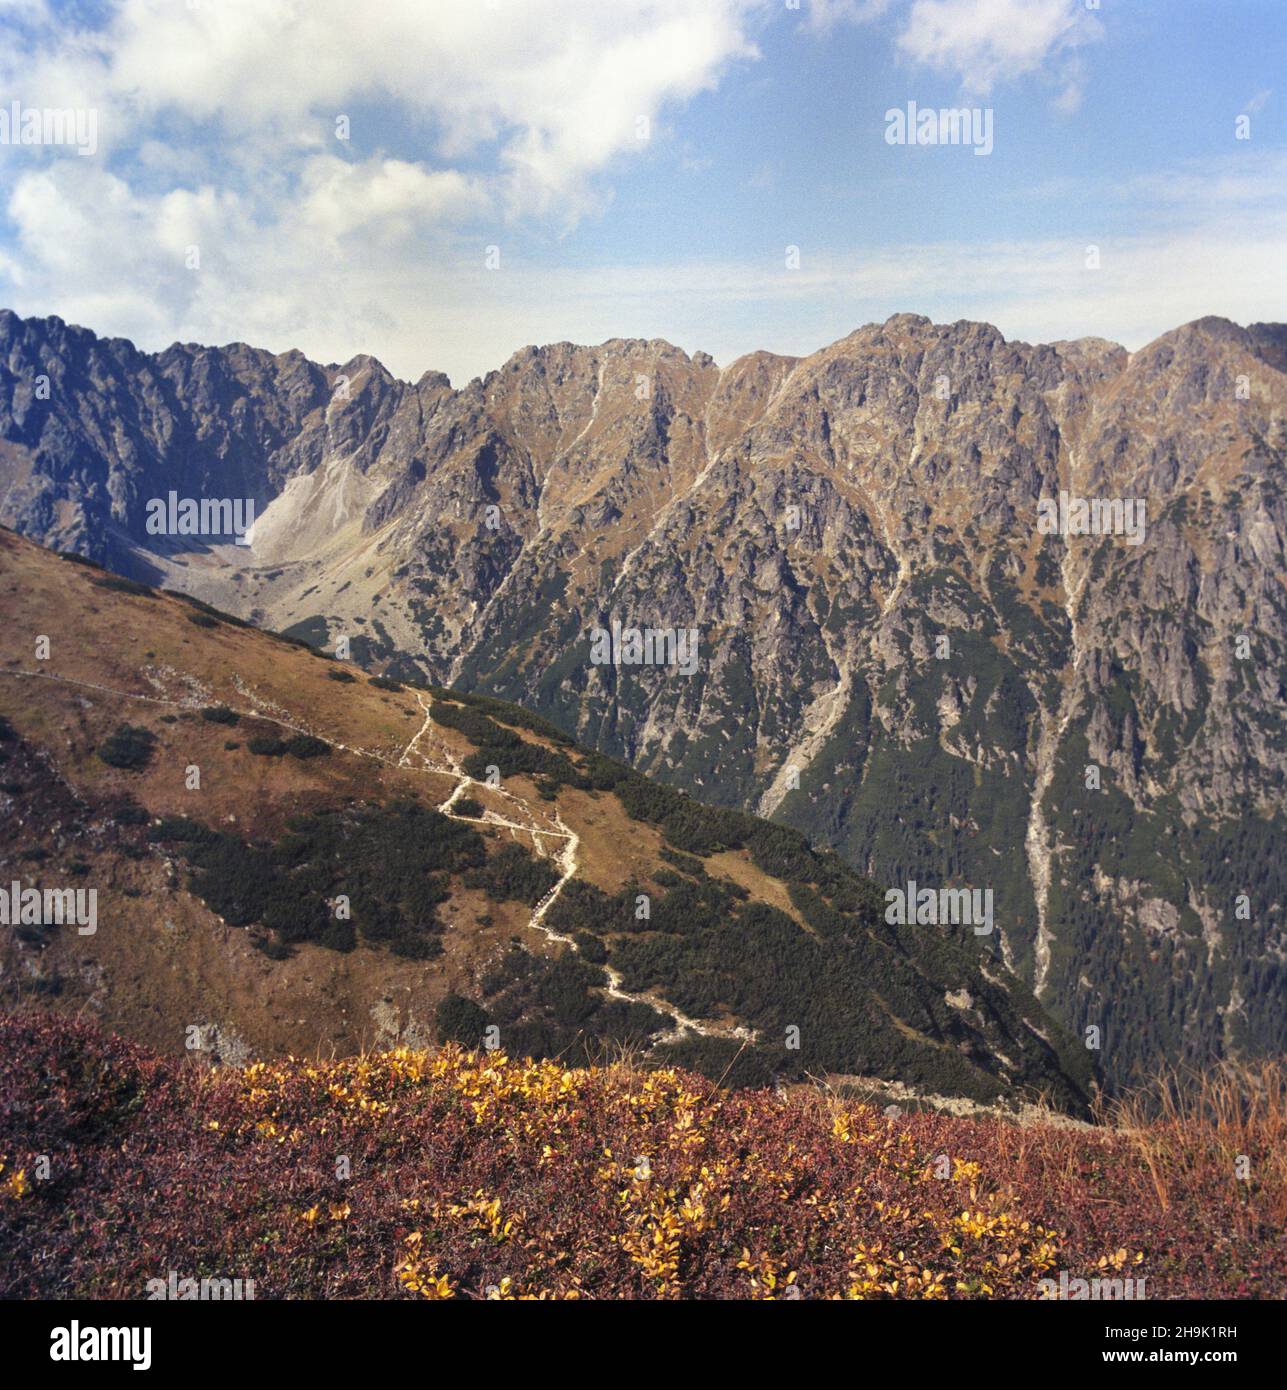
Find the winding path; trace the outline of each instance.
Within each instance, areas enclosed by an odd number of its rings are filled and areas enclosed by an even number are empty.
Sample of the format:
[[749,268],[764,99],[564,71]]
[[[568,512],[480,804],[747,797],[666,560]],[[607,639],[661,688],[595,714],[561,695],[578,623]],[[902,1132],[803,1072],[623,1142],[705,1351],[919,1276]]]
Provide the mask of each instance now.
[[[564,840],[563,849],[553,857],[560,870],[560,878],[536,904],[528,925],[577,953],[580,949],[574,939],[546,925],[543,919],[566,885],[578,872],[579,837],[554,813],[554,829],[538,827],[533,823],[530,805],[503,789],[470,777],[461,769],[448,749],[443,745],[442,752],[450,764],[450,772],[460,779],[450,796],[436,809],[454,819],[478,823],[503,825],[530,835],[539,854],[549,857],[541,837],[547,836]],[[659,1044],[678,1041],[693,1033],[711,1037],[733,1037],[753,1042],[756,1034],[742,1027],[725,1030],[713,1029],[689,1017],[669,1002],[648,995],[629,993],[622,988],[623,976],[610,965],[604,963],[600,966],[609,981],[603,990],[609,997],[623,1002],[641,1004],[669,1015],[674,1027],[656,1040]],[[488,810],[482,818],[456,815],[450,808],[472,786],[500,795],[517,806],[528,816],[529,824],[520,825]],[[430,730],[432,722],[432,696],[414,690],[425,720],[404,751],[398,765],[409,765],[413,753],[420,757],[426,769],[441,773],[447,770],[431,763],[418,749],[421,738]]]
[[[465,823],[501,826],[516,834],[529,835],[539,856],[553,859],[561,876],[534,907],[528,926],[579,953],[575,940],[545,925],[544,918],[568,882],[575,877],[579,867],[579,837],[555,811],[552,826],[537,826],[529,804],[506,790],[466,775],[449,748],[439,740],[439,749],[448,766],[437,765],[419,750],[420,741],[432,730],[432,695],[412,689],[425,719],[397,759],[361,747],[351,747],[284,718],[285,711],[249,690],[239,676],[233,675],[234,687],[254,708],[233,710],[241,716],[260,720],[294,732],[318,738],[334,750],[374,760],[388,766],[458,778],[450,795],[436,808],[440,814]],[[741,1026],[718,1030],[689,1017],[669,1002],[649,995],[629,993],[622,988],[623,976],[606,962],[601,967],[609,981],[603,991],[608,997],[627,1003],[643,1004],[670,1017],[675,1027],[655,1040],[655,1045],[679,1041],[691,1035],[755,1042],[757,1033]],[[110,686],[49,673],[17,670],[0,672],[2,676],[51,681],[110,695],[178,709],[199,710],[203,704],[194,694],[183,700],[120,690]],[[480,817],[459,815],[452,808],[470,787],[476,787],[515,805],[527,818],[526,824],[510,820],[489,809]],[[552,856],[544,844],[544,836],[564,841],[560,851]]]

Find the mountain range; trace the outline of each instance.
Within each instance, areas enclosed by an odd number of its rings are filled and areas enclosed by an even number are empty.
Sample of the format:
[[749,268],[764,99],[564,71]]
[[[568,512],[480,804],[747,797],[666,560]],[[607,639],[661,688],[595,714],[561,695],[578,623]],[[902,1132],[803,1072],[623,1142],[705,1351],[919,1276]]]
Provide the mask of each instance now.
[[[0,313],[0,521],[49,548],[79,553],[136,582],[167,587],[403,682],[518,704],[556,734],[714,807],[772,818],[884,890],[910,882],[992,893],[996,928],[977,947],[1090,1051],[1102,1081],[1118,1088],[1163,1064],[1197,1065],[1284,1048],[1284,783],[1287,767],[1283,461],[1287,453],[1287,326],[1199,319],[1133,353],[1097,338],[1028,346],[983,324],[898,315],[801,359],[758,351],[724,366],[656,340],[529,348],[457,391],[441,373],[402,383],[369,356],[323,366],[294,353],[177,344],[156,355],[63,323]],[[148,519],[168,498],[254,503],[248,536],[156,533]],[[695,661],[621,659],[620,635],[634,631],[690,639]]]

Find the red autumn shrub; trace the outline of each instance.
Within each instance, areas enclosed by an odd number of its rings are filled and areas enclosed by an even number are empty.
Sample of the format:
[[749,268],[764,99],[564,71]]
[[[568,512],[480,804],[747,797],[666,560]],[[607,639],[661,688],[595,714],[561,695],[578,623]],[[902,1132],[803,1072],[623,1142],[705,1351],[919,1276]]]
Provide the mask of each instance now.
[[898,1118],[812,1092],[724,1092],[692,1074],[617,1066],[574,1070],[447,1046],[435,1053],[395,1052],[326,1063],[291,1060],[212,1070],[162,1061],[86,1025],[34,1013],[0,1020],[0,1296],[141,1297],[148,1279],[208,1273],[255,1281],[255,1297],[1041,1297],[1059,1275],[1145,1279],[1150,1298],[1287,1295],[1277,1104],[1231,1118],[1176,1109],[1122,1131],[916,1114]]

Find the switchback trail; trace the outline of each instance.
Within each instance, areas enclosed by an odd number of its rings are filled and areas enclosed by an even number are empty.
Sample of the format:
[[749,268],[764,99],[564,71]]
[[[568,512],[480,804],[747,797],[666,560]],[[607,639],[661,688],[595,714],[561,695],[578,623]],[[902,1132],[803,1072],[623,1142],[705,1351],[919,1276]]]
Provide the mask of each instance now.
[[[457,782],[450,795],[435,809],[449,818],[467,823],[507,827],[514,835],[529,835],[540,857],[552,858],[560,871],[559,879],[534,907],[528,926],[579,953],[576,941],[544,924],[544,918],[566,885],[577,875],[579,839],[555,811],[552,825],[538,826],[529,805],[503,788],[466,775],[446,745],[439,745],[447,766],[431,761],[418,747],[432,727],[432,695],[412,689],[425,719],[397,760],[373,750],[346,745],[286,718],[286,711],[254,694],[237,675],[233,677],[234,686],[254,707],[233,711],[243,717],[257,719],[284,729],[318,738],[332,749],[377,761],[385,765],[456,778]],[[609,983],[602,988],[609,997],[628,1003],[642,1004],[669,1016],[675,1026],[653,1045],[678,1041],[690,1035],[755,1041],[755,1032],[740,1026],[729,1029],[714,1029],[691,1018],[664,999],[624,991],[620,973],[605,963],[601,967]],[[184,700],[129,691],[48,672],[0,671],[0,675],[53,682],[171,708],[194,710],[202,708],[202,700],[191,694]],[[527,818],[527,823],[510,820],[489,809],[480,817],[463,816],[451,809],[471,786],[514,804]],[[564,841],[562,850],[552,856],[546,848],[543,837]]]

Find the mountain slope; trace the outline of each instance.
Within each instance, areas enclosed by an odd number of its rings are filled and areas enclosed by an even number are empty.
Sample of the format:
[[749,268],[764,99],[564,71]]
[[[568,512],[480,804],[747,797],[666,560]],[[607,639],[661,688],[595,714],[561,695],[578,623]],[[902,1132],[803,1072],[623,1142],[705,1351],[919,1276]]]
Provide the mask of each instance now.
[[[999,953],[1069,1028],[1097,1033],[1103,1075],[1120,1084],[1164,1061],[1192,1063],[1284,1048],[1284,789],[1287,770],[1283,459],[1287,453],[1287,329],[1204,318],[1132,354],[1099,339],[1037,346],[1007,342],[991,326],[899,315],[799,360],[758,352],[724,368],[655,340],[529,349],[457,392],[439,375],[401,384],[368,358],[323,370],[297,356],[179,346],[153,358],[63,323],[0,317],[0,468],[10,490],[0,518],[46,543],[76,548],[136,577],[157,578],[254,620],[329,645],[345,637],[358,661],[520,702],[592,747],[713,803],[771,814],[887,882],[962,883],[995,892]],[[146,534],[146,502],[175,487],[182,495],[254,498],[258,516],[249,548]],[[697,631],[698,671],[594,664],[590,637],[613,623]],[[1143,537],[1042,535],[1037,503],[1061,495],[1144,504]]]
[[888,926],[881,891],[789,830],[738,812],[712,810],[574,743],[555,728],[511,705],[368,676],[181,597],[163,594],[0,531],[0,595],[8,618],[0,644],[1,877],[26,889],[95,892],[95,929],[20,920],[3,937],[3,997],[82,1013],[166,1051],[196,1050],[226,1060],[446,1036],[530,1055],[590,1056],[619,1043],[744,1082],[821,1073],[870,1078],[980,1102],[1045,1098],[1080,1111],[1091,1088],[1089,1055],[1065,1036],[1018,981],[981,950],[967,927]]

